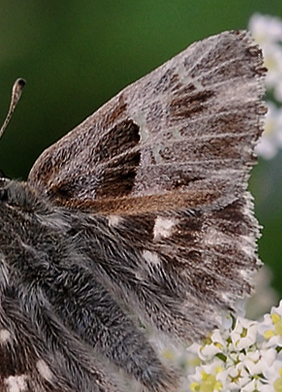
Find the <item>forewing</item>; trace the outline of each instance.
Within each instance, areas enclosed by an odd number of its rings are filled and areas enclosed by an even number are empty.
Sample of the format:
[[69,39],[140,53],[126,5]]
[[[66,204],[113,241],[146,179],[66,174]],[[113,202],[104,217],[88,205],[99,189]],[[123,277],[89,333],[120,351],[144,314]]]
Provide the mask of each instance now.
[[262,130],[261,117],[265,110],[261,102],[263,92],[262,79],[264,72],[261,53],[248,34],[244,32],[226,32],[194,44],[165,64],[125,89],[71,132],[43,153],[32,168],[28,181],[57,204],[91,208],[100,213],[113,214],[135,214],[140,212],[169,210],[173,208],[186,208],[214,203],[226,204],[233,201],[236,194],[245,192],[249,171],[254,162],[253,147]]

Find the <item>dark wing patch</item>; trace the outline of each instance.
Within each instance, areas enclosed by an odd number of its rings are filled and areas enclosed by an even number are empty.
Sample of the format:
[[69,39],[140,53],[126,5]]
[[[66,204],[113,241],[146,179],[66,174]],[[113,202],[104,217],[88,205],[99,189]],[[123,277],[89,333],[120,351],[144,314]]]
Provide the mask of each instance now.
[[[76,161],[69,164],[73,165],[72,173],[76,173],[70,182],[70,168],[64,165],[60,170],[60,175],[53,178],[54,173],[50,168],[50,157],[48,153],[45,161],[43,158],[40,167],[41,172],[40,181],[43,180],[48,184],[47,196],[55,203],[66,203],[73,199],[78,189],[80,189],[81,198],[85,198],[90,188],[94,199],[128,196],[130,194],[136,182],[135,178],[139,168],[141,153],[138,146],[140,138],[138,125],[131,120],[124,120],[119,122],[106,134],[104,138],[98,139],[95,148],[95,156],[89,156],[84,157],[84,150],[76,152],[81,156],[79,167]],[[65,149],[59,148],[55,153],[57,163],[61,162],[62,156],[64,156]]]

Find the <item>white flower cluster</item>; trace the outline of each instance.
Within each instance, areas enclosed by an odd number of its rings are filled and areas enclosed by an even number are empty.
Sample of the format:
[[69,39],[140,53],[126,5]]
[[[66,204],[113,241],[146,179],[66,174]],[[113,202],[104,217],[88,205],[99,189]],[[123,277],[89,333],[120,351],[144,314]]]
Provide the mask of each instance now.
[[252,321],[241,317],[235,318],[230,316],[229,320],[230,322],[229,327],[226,326],[214,331],[205,341],[202,345],[195,343],[187,350],[193,355],[193,361],[191,363],[199,362],[199,365],[195,367],[195,372],[188,377],[190,391],[197,392],[282,392],[282,302],[281,300],[279,307],[273,307],[270,314],[266,314],[262,322]]
[[262,49],[264,54],[265,64],[268,70],[267,76],[265,81],[269,99],[267,103],[268,109],[268,113],[266,117],[265,131],[256,149],[257,154],[266,159],[272,159],[276,154],[278,149],[282,147],[282,22],[279,18],[258,14],[256,14],[251,17],[249,24],[249,29],[256,41]]

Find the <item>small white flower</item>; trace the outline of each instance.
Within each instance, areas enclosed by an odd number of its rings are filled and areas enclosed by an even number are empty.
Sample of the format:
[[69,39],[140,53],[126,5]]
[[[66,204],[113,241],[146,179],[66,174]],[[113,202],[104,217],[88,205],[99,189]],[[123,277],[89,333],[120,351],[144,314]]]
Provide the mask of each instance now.
[[275,349],[271,348],[272,349],[266,349],[262,350],[258,349],[252,352],[248,351],[245,353],[241,353],[239,356],[240,363],[245,367],[250,375],[258,377],[265,369],[266,368],[272,366],[272,365],[276,359],[277,353]]
[[251,18],[249,22],[249,29],[254,37],[258,43],[263,44],[266,42],[277,42],[282,41],[282,22],[278,17],[274,17],[266,15],[262,15],[256,12]]
[[261,387],[262,389],[263,384],[261,380],[259,379],[253,379],[247,384],[243,387],[241,388],[240,392],[253,392],[257,391],[261,392],[262,391]]
[[281,62],[282,58],[282,46],[277,44],[268,44],[262,47],[264,58],[264,63],[268,70],[265,81],[267,89],[273,89],[275,95],[276,91],[277,83],[281,82],[282,76],[282,66]]
[[[269,386],[272,386],[272,391],[275,392],[281,392],[282,388],[282,361],[277,360],[273,363],[271,367],[269,367],[265,368],[263,373],[267,381]],[[271,392],[271,389],[267,390]]]
[[[265,15],[256,14],[250,19],[249,28],[254,38],[261,47],[263,52],[265,65],[268,70],[265,81],[266,89],[272,93],[276,101],[282,103],[282,21],[281,19]],[[269,108],[265,123],[265,131],[256,148],[256,153],[266,159],[271,159],[275,156],[277,152],[282,146],[282,108],[279,108],[273,103],[268,102],[268,108]]]
[[235,329],[231,332],[230,336],[233,344],[235,348],[239,350],[247,348],[251,346],[256,342],[257,332],[257,322],[248,320],[240,317],[236,320]]
[[196,368],[195,374],[189,377],[189,382],[190,380],[189,386],[191,391],[194,392],[198,391],[215,392],[226,391],[226,381],[227,373],[221,365],[221,360],[215,360],[212,364],[207,365],[203,365]]
[[280,346],[282,346],[282,301],[280,301],[279,307],[272,307],[270,314],[265,314],[263,322],[259,323],[258,329],[258,333],[263,337],[266,342],[264,345],[265,348]]
[[282,318],[282,300],[280,300],[278,307],[273,306],[271,309],[271,314],[275,314],[273,313],[280,315]]
[[226,346],[226,342],[221,335],[220,331],[219,330],[215,330],[206,340],[205,338],[204,344],[201,348],[199,353],[199,357],[202,359],[207,360],[213,357],[224,350]]
[[266,159],[270,159],[274,157],[279,149],[282,145],[282,109],[278,109],[271,101],[267,103],[268,108],[268,112],[265,121],[265,130],[255,149],[256,153]]
[[[282,350],[280,352],[282,331],[282,299],[279,306],[272,308],[270,314],[266,314],[261,322],[253,321],[240,317],[234,320],[233,315],[233,324],[226,329],[222,326],[211,334],[202,345],[193,345],[193,351],[201,362],[195,369],[195,373],[188,376],[190,391],[197,392],[282,392]],[[271,340],[271,346],[267,347],[267,346]],[[280,341],[276,340],[278,337]]]
[[265,83],[268,90],[272,90],[277,101],[282,102],[282,21],[278,18],[257,14],[255,14],[251,19],[249,23],[249,28],[254,38],[261,48],[263,52],[265,65],[268,70],[266,77]]
[[228,369],[228,389],[231,390],[235,390],[240,389],[251,381],[251,377],[250,375],[245,368],[242,363],[239,362],[238,364],[235,364],[229,368]]
[[[218,319],[218,324],[220,328],[221,333],[226,333],[226,329],[227,330],[231,329],[233,321],[233,320],[230,314],[221,314],[219,318]],[[235,305],[237,311],[237,309],[239,309],[238,312],[241,317],[245,316],[245,314],[240,314],[243,313],[243,306],[244,308],[244,313],[245,311],[245,303],[244,301],[244,305],[238,300]]]

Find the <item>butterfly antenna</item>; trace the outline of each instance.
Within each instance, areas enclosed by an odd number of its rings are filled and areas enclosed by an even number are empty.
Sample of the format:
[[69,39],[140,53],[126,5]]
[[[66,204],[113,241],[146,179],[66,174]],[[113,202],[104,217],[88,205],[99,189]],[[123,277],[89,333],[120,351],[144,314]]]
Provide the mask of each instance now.
[[9,110],[5,120],[1,128],[0,133],[0,140],[2,136],[9,123],[16,106],[21,96],[22,92],[23,89],[26,83],[25,79],[20,78],[15,81],[12,90],[11,100]]

